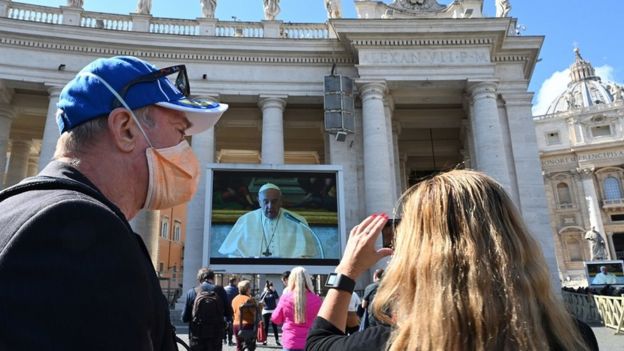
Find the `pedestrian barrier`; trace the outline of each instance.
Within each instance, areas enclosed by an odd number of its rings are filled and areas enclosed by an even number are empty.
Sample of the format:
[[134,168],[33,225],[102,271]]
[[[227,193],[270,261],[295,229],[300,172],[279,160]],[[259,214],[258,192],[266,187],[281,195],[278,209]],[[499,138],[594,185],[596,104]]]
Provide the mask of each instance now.
[[624,295],[618,296],[608,296],[589,294],[585,294],[562,291],[564,302],[569,311],[577,318],[585,322],[592,323],[600,322],[606,327],[614,328],[617,334],[624,331]]

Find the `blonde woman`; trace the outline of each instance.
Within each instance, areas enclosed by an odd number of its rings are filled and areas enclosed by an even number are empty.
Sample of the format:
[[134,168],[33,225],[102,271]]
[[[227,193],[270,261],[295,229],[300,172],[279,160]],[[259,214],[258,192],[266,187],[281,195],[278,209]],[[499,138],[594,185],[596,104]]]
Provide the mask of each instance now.
[[296,267],[291,272],[288,279],[288,289],[279,300],[277,307],[272,315],[272,322],[276,324],[283,324],[282,329],[282,340],[283,350],[288,351],[305,350],[306,337],[311,326],[318,313],[322,301],[317,295],[313,293],[313,287],[310,276],[303,267]]
[[[437,175],[416,185],[403,196],[401,222],[397,229],[394,252],[388,248],[376,249],[375,242],[387,220],[385,215],[370,216],[352,230],[344,255],[336,270],[341,289],[330,289],[307,340],[307,350],[349,350],[356,349],[402,351],[406,350],[439,351],[488,350],[598,350],[596,339],[588,326],[571,318],[552,290],[546,264],[537,242],[528,232],[520,216],[503,188],[491,178],[481,173],[467,170],[455,170]],[[376,326],[350,336],[343,335],[350,295],[349,284],[381,258],[393,254],[372,306],[375,316],[392,327]]]

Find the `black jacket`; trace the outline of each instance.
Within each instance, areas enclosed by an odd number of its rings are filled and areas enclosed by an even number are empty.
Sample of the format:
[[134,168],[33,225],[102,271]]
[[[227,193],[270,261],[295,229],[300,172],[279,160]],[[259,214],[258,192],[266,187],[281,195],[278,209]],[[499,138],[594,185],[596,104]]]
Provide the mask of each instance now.
[[[118,208],[103,196],[85,176],[66,164],[56,161],[49,164],[40,174],[42,181],[35,182],[38,189],[19,193],[2,200],[12,188],[0,193],[0,350],[176,350],[167,304],[147,251],[140,237],[132,232],[130,225]],[[33,178],[20,182],[17,187],[22,186]]]

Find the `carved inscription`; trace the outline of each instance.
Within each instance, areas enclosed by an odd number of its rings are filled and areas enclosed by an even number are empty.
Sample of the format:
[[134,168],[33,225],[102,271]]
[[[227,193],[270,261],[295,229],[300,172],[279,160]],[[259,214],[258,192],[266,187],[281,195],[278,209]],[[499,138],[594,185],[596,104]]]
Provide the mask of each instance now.
[[600,160],[607,159],[624,158],[624,150],[620,150],[616,151],[608,151],[589,154],[583,154],[578,156],[578,160],[581,162],[585,161]]
[[599,160],[606,160],[613,159],[624,158],[624,150],[618,150],[616,151],[607,151],[594,153],[582,154],[577,156],[573,155],[569,155],[561,157],[555,158],[551,158],[542,160],[542,166],[546,168],[572,164],[576,162],[583,162]]
[[490,63],[490,58],[487,50],[472,50],[435,49],[431,50],[391,50],[363,52],[360,57],[360,64],[389,65],[451,65],[474,64],[486,64]]
[[575,156],[566,156],[564,157],[556,158],[543,160],[542,163],[543,167],[557,166],[562,165],[573,163],[575,163],[577,160]]

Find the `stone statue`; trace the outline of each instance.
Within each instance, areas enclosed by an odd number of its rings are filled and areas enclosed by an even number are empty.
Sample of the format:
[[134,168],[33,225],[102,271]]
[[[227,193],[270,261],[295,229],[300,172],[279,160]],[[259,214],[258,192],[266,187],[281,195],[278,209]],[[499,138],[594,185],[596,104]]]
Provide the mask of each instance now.
[[141,14],[148,15],[151,13],[151,0],[138,0],[136,11],[137,14]]
[[264,6],[264,19],[267,20],[272,21],[276,18],[280,11],[279,2],[279,0],[263,0]]
[[496,17],[508,17],[508,15],[511,9],[511,5],[509,0],[496,0]]
[[623,89],[622,87],[614,83],[610,85],[609,84],[608,89],[612,96],[613,97],[613,101],[618,101],[623,99],[624,98]]
[[601,234],[592,227],[592,229],[587,231],[583,237],[590,242],[591,254],[591,261],[602,260],[607,259],[607,255],[605,242]]
[[72,7],[78,8],[82,8],[83,6],[84,1],[82,0],[68,0],[67,2],[67,6]]
[[203,17],[208,18],[214,18],[215,11],[217,4],[217,0],[200,0],[201,9],[202,11]]
[[341,18],[341,5],[340,0],[325,0],[325,4],[328,16],[328,18]]

